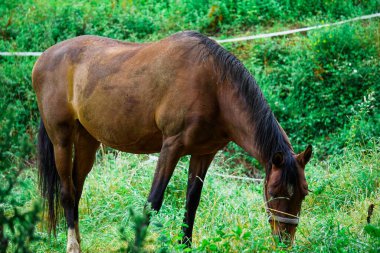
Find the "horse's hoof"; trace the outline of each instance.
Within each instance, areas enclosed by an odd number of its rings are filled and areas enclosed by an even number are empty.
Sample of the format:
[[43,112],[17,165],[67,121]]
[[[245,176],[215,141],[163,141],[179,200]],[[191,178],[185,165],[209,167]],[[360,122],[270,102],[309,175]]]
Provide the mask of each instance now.
[[71,242],[71,243],[67,245],[67,253],[80,253],[80,247],[78,243],[79,242],[74,241],[76,242]]

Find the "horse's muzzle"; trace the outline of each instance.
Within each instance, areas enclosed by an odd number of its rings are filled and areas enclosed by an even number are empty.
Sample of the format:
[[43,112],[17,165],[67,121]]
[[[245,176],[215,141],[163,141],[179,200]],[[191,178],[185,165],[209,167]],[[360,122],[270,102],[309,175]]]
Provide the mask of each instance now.
[[284,223],[272,220],[270,220],[271,230],[272,228],[272,234],[274,237],[276,242],[283,245],[287,247],[291,247],[294,241],[296,229],[296,225],[294,224]]

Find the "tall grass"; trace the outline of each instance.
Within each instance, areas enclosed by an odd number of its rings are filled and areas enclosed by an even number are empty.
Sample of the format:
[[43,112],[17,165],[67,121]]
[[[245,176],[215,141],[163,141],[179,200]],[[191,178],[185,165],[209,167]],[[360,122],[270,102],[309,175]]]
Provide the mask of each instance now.
[[[376,204],[371,222],[375,227],[380,228],[379,188],[380,182],[380,139],[373,139],[368,147],[352,147],[344,150],[343,154],[324,161],[313,160],[307,169],[306,174],[312,192],[304,202],[295,245],[290,251],[294,252],[375,252],[380,249],[379,238],[365,232],[367,209],[371,203]],[[155,165],[154,156],[129,154],[116,152],[103,155],[98,154],[97,163],[86,182],[80,209],[80,222],[83,252],[112,252],[126,246],[121,239],[123,237],[133,241],[134,236],[129,209],[133,209],[136,214],[141,214],[150,187]],[[214,174],[224,174],[229,168],[225,165],[223,156],[219,155],[212,165],[206,178],[201,202],[197,215],[194,232],[194,252],[239,252],[268,251],[283,252],[287,249],[274,247],[262,199],[262,184],[249,181],[227,179]],[[181,235],[180,228],[184,212],[185,195],[188,160],[184,159],[179,164],[168,187],[164,204],[160,212],[153,218],[144,247],[149,252],[165,251],[167,252],[182,251],[177,242]],[[50,239],[42,231],[37,233],[44,240],[32,244],[32,252],[61,252],[66,242],[66,228],[62,222],[59,229],[57,239]],[[31,204],[30,200],[38,198],[35,181],[35,174],[32,170],[23,176],[27,190],[23,192],[25,209]]]

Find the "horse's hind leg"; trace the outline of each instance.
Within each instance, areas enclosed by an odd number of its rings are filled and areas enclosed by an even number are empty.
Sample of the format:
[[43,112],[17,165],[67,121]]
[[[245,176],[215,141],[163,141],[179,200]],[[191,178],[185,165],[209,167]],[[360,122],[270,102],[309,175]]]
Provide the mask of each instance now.
[[72,178],[73,167],[72,164],[72,155],[74,134],[75,127],[74,121],[69,120],[51,124],[53,123],[48,124],[49,127],[48,132],[53,144],[56,167],[60,179],[61,191],[61,203],[64,210],[68,228],[68,233],[67,252],[74,253],[80,252],[80,248],[75,236],[74,221],[75,193],[75,187]]
[[73,181],[76,189],[75,194],[74,222],[76,239],[80,244],[79,221],[79,210],[78,212],[80,198],[81,198],[83,187],[86,177],[91,170],[95,159],[96,150],[97,150],[99,146],[99,142],[94,138],[84,129],[82,125],[78,124],[75,135],[74,140],[74,145],[75,153],[74,158],[73,177]]
[[196,211],[200,201],[201,193],[203,185],[203,181],[206,175],[208,169],[215,155],[215,153],[211,154],[201,156],[197,155],[192,155],[190,161],[190,166],[189,170],[187,191],[186,198],[186,209],[184,221],[185,226],[183,228],[184,235],[181,243],[188,244],[186,245],[191,246],[193,228]]

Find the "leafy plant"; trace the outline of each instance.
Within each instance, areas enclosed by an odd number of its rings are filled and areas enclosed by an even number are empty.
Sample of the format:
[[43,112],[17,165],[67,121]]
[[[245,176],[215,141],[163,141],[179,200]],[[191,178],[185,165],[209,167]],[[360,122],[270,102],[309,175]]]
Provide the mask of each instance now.
[[16,108],[11,106],[7,107],[0,105],[0,183],[0,252],[7,252],[10,247],[16,252],[32,252],[30,249],[30,244],[38,239],[35,234],[35,227],[39,220],[38,214],[40,209],[36,201],[30,210],[22,210],[19,198],[15,193],[23,190],[23,184],[18,179],[19,174],[22,173],[24,165],[20,162],[18,157],[29,149],[29,142],[24,134],[18,134],[13,124],[18,116]]
[[133,210],[131,207],[129,210],[130,216],[130,218],[132,222],[132,227],[134,231],[135,236],[134,240],[129,240],[131,239],[126,238],[124,234],[125,232],[124,228],[121,229],[122,239],[122,240],[127,242],[128,244],[127,248],[122,248],[119,250],[120,252],[137,253],[141,253],[146,252],[143,247],[145,238],[146,238],[147,234],[147,227],[148,229],[147,223],[148,219],[149,219],[146,213],[145,213],[141,215],[137,215]]

